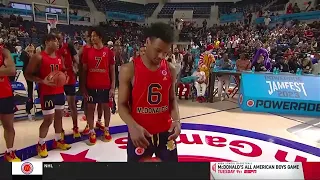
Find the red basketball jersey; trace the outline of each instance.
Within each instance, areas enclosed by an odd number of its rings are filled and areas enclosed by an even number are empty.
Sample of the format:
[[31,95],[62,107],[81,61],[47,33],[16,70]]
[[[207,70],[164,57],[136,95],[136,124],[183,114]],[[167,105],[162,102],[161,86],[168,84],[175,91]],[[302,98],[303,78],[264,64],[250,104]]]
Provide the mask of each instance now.
[[88,51],[91,47],[91,45],[85,45],[84,47],[83,45],[81,57],[78,58],[80,58],[80,62],[83,63],[83,59],[87,58],[88,56]]
[[114,63],[114,58],[113,54],[109,48],[105,47],[101,48],[102,49],[89,48],[87,54],[87,58],[84,58],[84,64],[87,64],[87,69],[88,67],[87,74],[87,83],[86,81],[87,88],[92,89],[110,89],[111,85],[111,81],[109,71],[110,66],[115,64]]
[[133,60],[134,64],[134,74],[132,94],[131,109],[131,114],[134,120],[140,125],[145,128],[148,132],[152,134],[156,134],[161,132],[165,132],[169,130],[172,120],[171,120],[169,99],[171,84],[172,86],[172,79],[170,71],[168,62],[166,60],[162,60],[160,66],[158,70],[154,71],[149,70],[144,64],[141,58],[137,58]]
[[64,63],[65,67],[67,70],[67,74],[69,77],[68,85],[72,85],[76,84],[76,76],[73,70],[73,62],[71,53],[69,48],[68,43],[64,43],[60,49],[58,51],[58,55],[64,58]]
[[[9,80],[8,76],[0,76],[0,98],[5,98],[13,96],[13,94],[11,84]],[[1,55],[0,56],[0,67],[3,66],[4,66],[4,59],[2,53],[2,48],[0,48]]]
[[[41,79],[45,79],[51,72],[56,71],[62,71],[63,66],[62,65],[62,61],[60,57],[56,55],[56,57],[51,57],[44,51],[41,52],[42,60],[40,68],[39,76]],[[40,94],[43,95],[52,95],[64,93],[64,88],[62,87],[54,87],[48,86],[44,84],[40,83],[39,86]]]

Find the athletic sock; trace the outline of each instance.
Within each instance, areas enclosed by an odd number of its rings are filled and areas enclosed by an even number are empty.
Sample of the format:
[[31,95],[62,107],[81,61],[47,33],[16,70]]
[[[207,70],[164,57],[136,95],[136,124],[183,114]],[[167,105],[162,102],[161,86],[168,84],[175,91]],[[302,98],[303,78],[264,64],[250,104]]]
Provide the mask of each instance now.
[[55,140],[57,141],[61,140],[61,133],[55,133]]
[[109,131],[109,127],[105,127],[105,131]]
[[41,145],[45,144],[45,138],[39,138],[39,144]]
[[9,153],[13,151],[13,148],[8,148],[6,151],[6,153]]

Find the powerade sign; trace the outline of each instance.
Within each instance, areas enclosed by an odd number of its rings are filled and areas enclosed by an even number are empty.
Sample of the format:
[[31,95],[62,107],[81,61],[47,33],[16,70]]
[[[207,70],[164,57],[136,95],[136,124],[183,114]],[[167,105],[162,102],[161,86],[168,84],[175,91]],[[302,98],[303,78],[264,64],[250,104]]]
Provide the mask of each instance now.
[[299,76],[288,74],[275,75],[267,73],[242,73],[240,94],[239,99],[239,105],[244,111],[265,112],[285,114],[316,116],[320,116],[320,76]]

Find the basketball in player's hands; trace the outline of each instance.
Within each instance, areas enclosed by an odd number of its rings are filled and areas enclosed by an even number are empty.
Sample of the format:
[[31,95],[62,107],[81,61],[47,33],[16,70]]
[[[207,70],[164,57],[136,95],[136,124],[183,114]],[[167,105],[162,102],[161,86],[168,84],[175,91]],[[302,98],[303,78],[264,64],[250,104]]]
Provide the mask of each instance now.
[[54,83],[57,87],[61,87],[65,85],[67,82],[68,78],[65,73],[64,73],[60,71],[55,71],[51,73],[47,76],[47,78],[48,80]]
[[156,157],[146,157],[144,158],[143,158],[139,161],[142,162],[161,162],[161,159]]

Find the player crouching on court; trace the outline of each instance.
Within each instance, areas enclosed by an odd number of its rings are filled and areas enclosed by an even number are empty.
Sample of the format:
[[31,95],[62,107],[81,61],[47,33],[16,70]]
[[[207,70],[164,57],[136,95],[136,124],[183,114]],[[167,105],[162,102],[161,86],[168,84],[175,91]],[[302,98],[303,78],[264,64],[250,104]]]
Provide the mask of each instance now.
[[7,149],[5,153],[4,152],[4,157],[5,161],[12,162],[20,162],[21,160],[16,156],[15,151],[13,148],[15,136],[15,131],[13,123],[14,123],[14,115],[15,109],[14,98],[12,88],[8,76],[14,76],[16,73],[15,63],[14,62],[9,51],[9,50],[0,47],[1,54],[0,59],[0,114],[0,118],[4,131],[4,137],[6,144]]
[[146,51],[144,55],[128,63],[121,66],[119,84],[119,114],[122,120],[127,124],[128,128],[127,158],[128,162],[138,162],[150,158],[155,154],[162,161],[178,162],[178,158],[175,139],[178,137],[181,131],[180,117],[176,98],[175,87],[177,74],[173,65],[165,60],[166,54],[169,51],[173,41],[173,29],[168,25],[164,23],[155,23],[147,30]]
[[111,136],[109,132],[109,127],[111,114],[110,110],[109,101],[114,97],[115,89],[115,65],[114,56],[111,50],[103,45],[103,40],[102,34],[98,28],[93,28],[91,32],[91,37],[92,47],[87,50],[87,54],[83,56],[82,79],[84,83],[82,83],[82,88],[87,105],[87,121],[90,129],[89,138],[89,145],[94,145],[96,142],[96,134],[94,128],[94,115],[96,104],[101,104],[104,114],[105,125],[104,130],[104,134],[101,140],[107,142],[111,141]]
[[48,155],[45,139],[47,135],[50,126],[54,119],[55,137],[53,144],[53,148],[58,148],[62,150],[67,150],[72,147],[63,141],[61,136],[62,130],[62,120],[64,109],[65,99],[63,86],[67,83],[68,79],[64,82],[63,82],[58,86],[54,81],[53,73],[60,73],[63,69],[63,64],[61,57],[56,54],[59,47],[59,43],[56,34],[49,34],[44,37],[45,50],[32,56],[26,70],[25,76],[27,80],[35,82],[39,84],[39,95],[41,102],[41,106],[43,114],[44,119],[40,127],[39,141],[37,145],[37,151],[39,156],[43,158],[47,157]]

